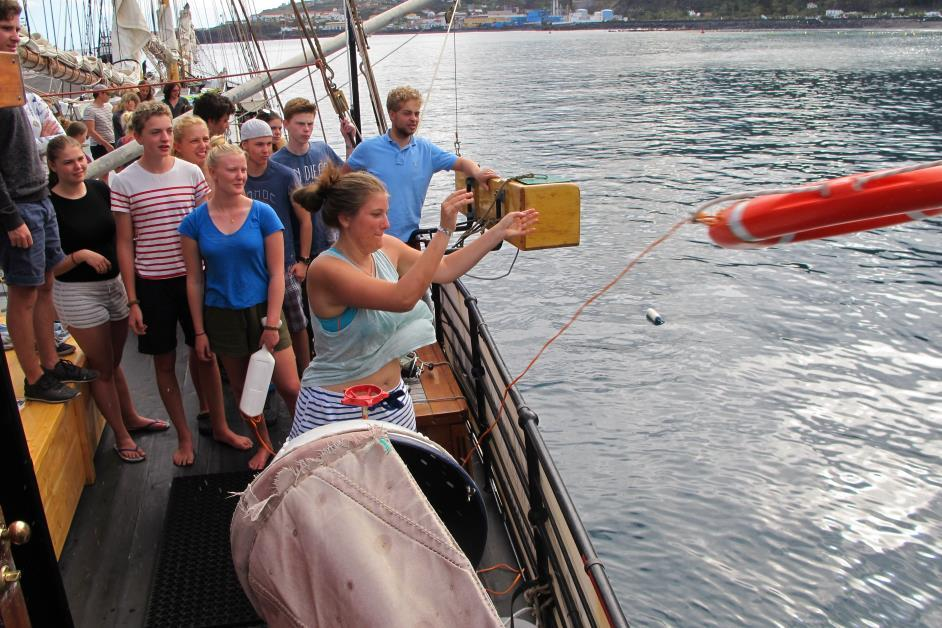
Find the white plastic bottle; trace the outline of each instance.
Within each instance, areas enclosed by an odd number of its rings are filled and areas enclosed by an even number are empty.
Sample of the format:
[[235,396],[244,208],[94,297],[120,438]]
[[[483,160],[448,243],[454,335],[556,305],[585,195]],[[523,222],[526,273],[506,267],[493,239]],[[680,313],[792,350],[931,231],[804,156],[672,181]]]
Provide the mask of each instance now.
[[240,411],[248,417],[254,417],[262,415],[272,377],[275,364],[275,357],[263,346],[251,356],[247,370],[239,407]]

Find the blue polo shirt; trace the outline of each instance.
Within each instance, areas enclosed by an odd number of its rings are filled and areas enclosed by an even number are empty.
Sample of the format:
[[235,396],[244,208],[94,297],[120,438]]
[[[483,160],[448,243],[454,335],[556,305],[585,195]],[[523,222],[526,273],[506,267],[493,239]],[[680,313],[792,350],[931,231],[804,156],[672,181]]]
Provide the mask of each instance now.
[[390,226],[387,233],[405,242],[414,230],[419,228],[420,216],[432,175],[436,172],[451,169],[459,157],[439,148],[426,139],[414,136],[406,147],[402,147],[387,133],[381,136],[372,137],[363,141],[354,150],[346,162],[354,170],[366,170],[381,180],[385,185],[389,194],[389,216]]

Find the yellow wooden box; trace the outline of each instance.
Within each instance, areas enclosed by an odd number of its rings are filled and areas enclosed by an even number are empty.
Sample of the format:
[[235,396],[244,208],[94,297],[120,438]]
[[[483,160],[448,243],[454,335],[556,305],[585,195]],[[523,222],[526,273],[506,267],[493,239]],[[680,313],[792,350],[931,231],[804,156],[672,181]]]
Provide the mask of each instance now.
[[[540,211],[540,219],[535,232],[525,237],[508,239],[510,243],[522,250],[531,250],[569,246],[578,246],[580,242],[580,190],[576,184],[540,175],[531,175],[520,180],[491,180],[488,187],[477,184],[473,185],[475,217],[491,224],[498,220],[496,198],[500,198],[500,215],[532,207]],[[466,176],[456,171],[456,189],[466,189]]]

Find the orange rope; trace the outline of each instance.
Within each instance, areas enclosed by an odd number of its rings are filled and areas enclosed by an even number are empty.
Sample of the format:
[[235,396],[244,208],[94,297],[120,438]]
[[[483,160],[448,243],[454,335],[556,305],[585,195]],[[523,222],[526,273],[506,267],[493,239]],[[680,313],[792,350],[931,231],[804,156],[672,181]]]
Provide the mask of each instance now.
[[259,430],[259,426],[264,419],[263,415],[259,415],[254,417],[245,417],[245,419],[252,427],[259,444],[266,450],[273,455],[276,454],[267,439],[263,438]]
[[462,466],[467,466],[474,452],[497,425],[504,411],[509,390],[517,384],[532,367],[552,343],[558,338],[574,323],[587,307],[620,281],[624,275],[636,266],[638,262],[675,233],[684,225],[691,221],[688,217],[673,225],[668,231],[648,245],[633,259],[612,280],[583,303],[566,323],[548,340],[544,344],[522,372],[505,388],[497,414],[493,422],[475,441],[474,445],[462,461]]
[[486,568],[477,570],[477,573],[481,575],[495,570],[500,569],[516,574],[515,578],[509,586],[504,591],[496,591],[484,586],[485,591],[492,595],[497,597],[510,594],[523,577],[523,570],[521,569],[515,568],[505,563],[499,563],[499,564]]

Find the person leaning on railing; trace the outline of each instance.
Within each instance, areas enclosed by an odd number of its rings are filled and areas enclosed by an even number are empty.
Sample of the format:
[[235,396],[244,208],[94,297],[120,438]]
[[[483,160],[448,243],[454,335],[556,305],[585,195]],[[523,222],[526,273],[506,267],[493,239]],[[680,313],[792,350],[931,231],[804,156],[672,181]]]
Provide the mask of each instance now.
[[327,165],[315,183],[295,192],[293,200],[309,211],[321,211],[326,224],[339,230],[338,241],[310,264],[307,280],[316,355],[303,374],[294,421],[290,433],[291,439],[315,427],[336,421],[360,418],[361,408],[341,404],[344,391],[354,385],[371,384],[389,392],[389,398],[369,413],[371,419],[388,421],[415,430],[416,422],[411,398],[400,376],[399,357],[435,341],[431,312],[422,298],[432,282],[449,283],[464,274],[505,238],[533,233],[539,214],[533,209],[510,213],[483,235],[448,256],[444,255],[456,224],[458,211],[472,201],[471,193],[456,190],[441,205],[441,223],[427,248],[420,252],[384,232],[389,228],[387,191],[381,181],[367,172],[342,173],[338,166]]

